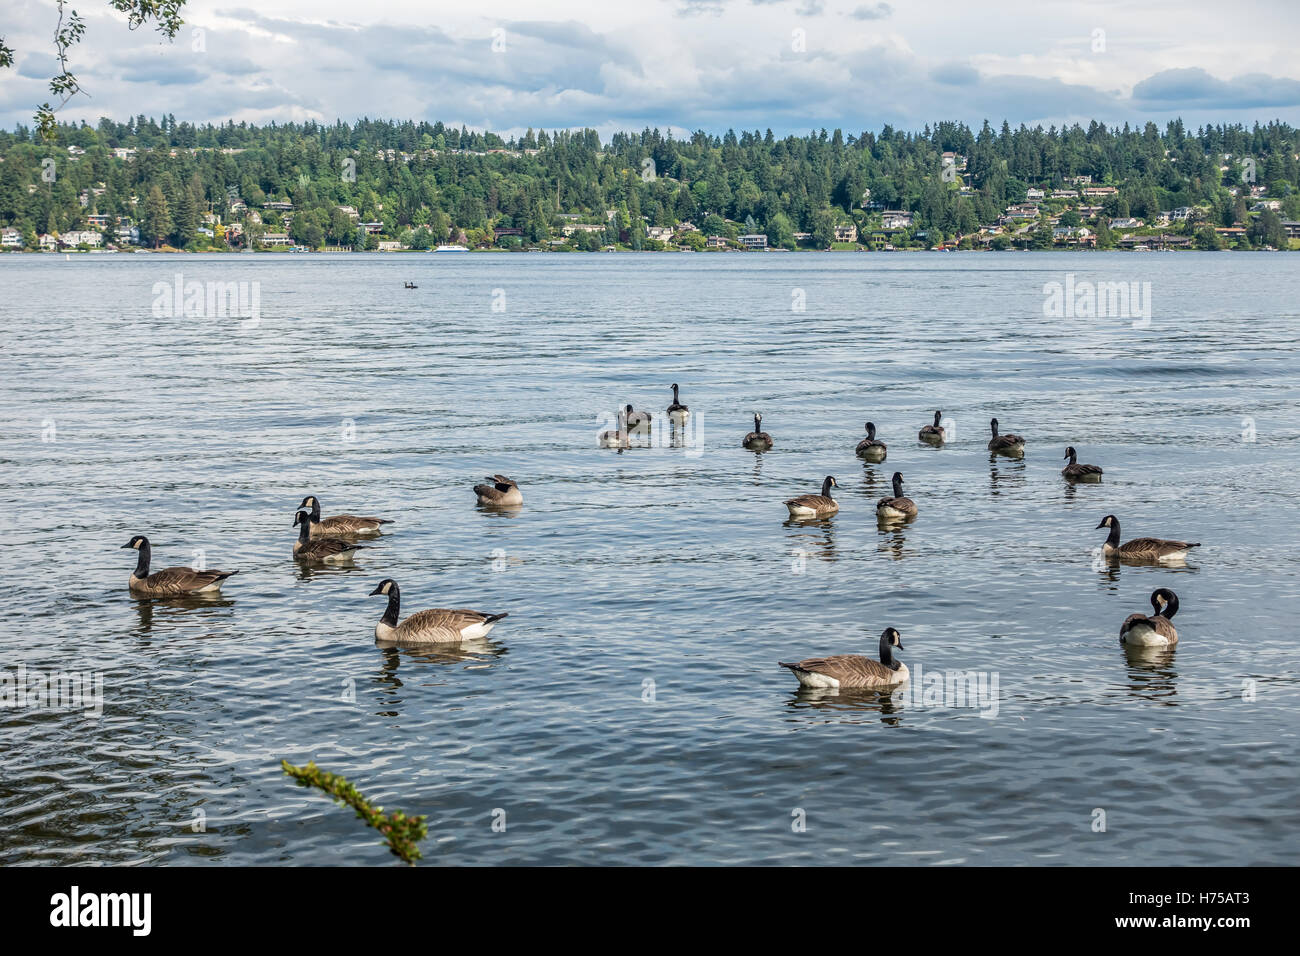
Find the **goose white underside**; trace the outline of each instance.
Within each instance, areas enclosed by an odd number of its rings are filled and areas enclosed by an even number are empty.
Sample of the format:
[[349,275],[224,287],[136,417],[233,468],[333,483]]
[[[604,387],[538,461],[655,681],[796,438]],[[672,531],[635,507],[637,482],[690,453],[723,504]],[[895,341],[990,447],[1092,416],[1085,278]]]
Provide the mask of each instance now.
[[377,641],[411,644],[421,643],[426,644],[452,644],[483,639],[491,632],[497,622],[471,624],[461,630],[457,636],[449,630],[441,629],[435,631],[413,632],[403,633],[401,626],[394,628],[381,621],[375,627],[375,636]]
[[795,505],[787,505],[790,516],[802,518],[828,516],[837,512],[834,510],[821,511],[811,507]]
[[690,413],[688,410],[683,410],[679,411],[672,411],[668,412],[668,416],[671,422],[678,425],[685,424],[689,417]]
[[877,513],[878,517],[887,518],[902,518],[909,517],[910,513],[903,512],[891,506],[878,506]]
[[1132,646],[1145,647],[1154,647],[1167,646],[1171,643],[1167,637],[1159,633],[1155,629],[1144,623],[1139,623],[1134,625],[1121,635],[1121,643]]

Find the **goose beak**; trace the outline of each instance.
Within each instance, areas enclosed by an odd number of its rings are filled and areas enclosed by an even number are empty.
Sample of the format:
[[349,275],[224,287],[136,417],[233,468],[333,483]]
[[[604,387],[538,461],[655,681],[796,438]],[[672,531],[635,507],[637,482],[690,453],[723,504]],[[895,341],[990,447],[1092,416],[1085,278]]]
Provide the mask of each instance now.
[[128,549],[132,547],[131,541],[126,543],[120,546],[120,549]]
[[376,588],[371,592],[369,596],[373,596],[378,595],[382,593],[381,586],[376,586]]
[[1105,522],[1103,519],[1103,521],[1099,523],[1096,527],[1096,529],[1100,529],[1104,527],[1105,527]]
[[896,645],[895,646],[900,650],[905,650],[904,645],[901,644],[901,639],[900,642]]

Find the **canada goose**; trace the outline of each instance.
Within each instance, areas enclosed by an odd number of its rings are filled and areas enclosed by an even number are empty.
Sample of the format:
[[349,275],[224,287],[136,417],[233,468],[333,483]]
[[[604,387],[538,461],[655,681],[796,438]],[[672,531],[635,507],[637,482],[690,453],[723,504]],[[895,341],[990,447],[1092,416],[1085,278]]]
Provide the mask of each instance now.
[[649,432],[652,426],[652,417],[650,413],[635,411],[632,405],[628,404],[625,408],[625,419],[628,432]]
[[690,413],[688,407],[679,401],[679,385],[675,383],[671,385],[673,392],[673,400],[666,410],[669,418],[672,423],[680,425],[684,424],[689,417]]
[[1170,646],[1177,643],[1178,639],[1177,631],[1170,621],[1179,609],[1179,602],[1175,593],[1166,588],[1160,588],[1151,593],[1150,600],[1156,613],[1150,616],[1139,613],[1130,614],[1122,624],[1119,637],[1121,643],[1132,646]]
[[1099,481],[1103,473],[1103,469],[1098,466],[1087,464],[1078,464],[1076,449],[1071,446],[1066,448],[1064,457],[1069,459],[1069,464],[1063,468],[1061,473],[1067,480],[1079,482],[1090,482]]
[[876,426],[871,422],[866,422],[865,426],[867,433],[867,437],[861,440],[856,447],[856,454],[866,460],[879,463],[885,461],[887,457],[887,447],[884,442],[876,439]]
[[932,443],[943,443],[946,437],[945,430],[940,424],[942,413],[939,409],[934,412],[934,420],[932,425],[927,425],[921,428],[918,435],[920,441]]
[[129,589],[136,594],[149,597],[175,597],[199,594],[212,594],[219,591],[224,581],[238,571],[201,570],[185,567],[171,567],[150,574],[151,546],[146,536],[135,535],[120,549],[136,549],[139,553],[136,567],[129,577]]
[[903,518],[915,516],[918,510],[916,504],[902,493],[903,477],[900,472],[895,472],[892,477],[893,496],[881,498],[878,502],[876,508],[877,516],[881,518]]
[[599,447],[614,448],[625,448],[628,444],[628,435],[625,418],[626,414],[625,410],[620,408],[617,413],[617,429],[602,431],[598,437]]
[[838,504],[830,495],[830,488],[839,488],[834,476],[827,476],[823,481],[821,494],[806,494],[784,501],[791,517],[823,517],[835,514],[838,510]]
[[522,504],[522,496],[517,484],[514,480],[502,475],[498,474],[490,476],[485,479],[492,484],[477,484],[473,489],[477,496],[477,503],[483,506],[510,507]]
[[345,514],[322,518],[320,502],[313,494],[304,498],[298,509],[309,509],[310,517],[310,533],[312,537],[361,535],[380,534],[380,525],[392,523],[391,520],[368,516],[360,516]]
[[1185,558],[1189,550],[1200,546],[1200,542],[1192,542],[1144,537],[1131,540],[1120,545],[1120,523],[1114,515],[1107,515],[1100,522],[1096,529],[1109,528],[1109,534],[1103,546],[1103,553],[1107,556],[1114,556],[1121,559],[1146,562],[1177,561]]
[[862,655],[839,655],[823,658],[812,658],[793,663],[779,662],[780,666],[790,669],[804,688],[834,689],[888,686],[907,680],[910,675],[906,664],[895,659],[892,652],[895,646],[902,651],[901,636],[895,628],[888,627],[881,634],[879,646],[879,662]]
[[754,412],[754,430],[746,435],[741,443],[744,448],[761,451],[768,450],[772,447],[773,443],[771,436],[761,429],[762,417],[760,413]]
[[375,629],[376,640],[418,644],[439,643],[458,643],[485,637],[499,620],[508,617],[507,613],[489,614],[467,609],[427,609],[412,614],[399,624],[400,592],[397,583],[391,579],[384,579],[369,595],[387,595],[388,601],[386,609]]
[[1024,438],[1011,433],[1000,435],[998,419],[993,417],[990,422],[992,435],[987,447],[991,452],[1012,456],[1023,456],[1025,442]]
[[309,512],[299,510],[295,516],[294,525],[300,527],[299,536],[293,546],[293,553],[295,558],[302,561],[340,564],[351,560],[356,550],[364,549],[368,546],[361,545],[349,539],[337,537],[311,537]]

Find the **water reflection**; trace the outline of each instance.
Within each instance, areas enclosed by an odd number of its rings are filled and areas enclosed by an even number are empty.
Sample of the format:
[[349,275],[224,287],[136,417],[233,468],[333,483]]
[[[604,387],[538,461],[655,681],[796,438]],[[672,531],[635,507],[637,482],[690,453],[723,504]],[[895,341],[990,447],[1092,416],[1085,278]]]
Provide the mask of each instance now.
[[910,523],[910,519],[895,520],[883,519],[878,519],[878,533],[880,537],[877,547],[877,553],[886,554],[895,560],[900,560],[907,555],[914,555],[915,551],[906,548],[906,528]]
[[1127,688],[1129,696],[1174,707],[1178,702],[1174,699],[1177,693],[1176,683],[1178,674],[1173,662],[1178,647],[1147,647],[1120,645],[1126,658],[1129,682]]
[[344,564],[313,564],[296,560],[296,578],[301,581],[308,581],[314,578],[325,578],[336,575],[342,575],[354,573],[365,573],[365,567],[356,565],[354,560]]
[[800,688],[792,692],[786,702],[787,708],[805,719],[815,716],[826,718],[815,722],[823,723],[838,722],[860,722],[853,717],[879,717],[880,722],[897,727],[902,721],[905,683],[888,688],[859,688],[835,690]]
[[428,665],[448,665],[465,664],[467,669],[481,669],[491,667],[509,651],[505,645],[487,638],[481,638],[456,644],[404,644],[399,642],[375,640],[375,646],[382,654],[381,670],[375,681],[396,689],[404,685],[396,675],[404,660],[409,666]]
[[891,489],[890,485],[886,483],[881,473],[871,463],[863,461],[863,475],[861,487],[861,493],[863,497],[874,500],[883,496],[882,489]]
[[1026,480],[1026,466],[1023,458],[1017,459],[1011,459],[999,456],[991,453],[989,457],[990,471],[990,491],[992,495],[996,496],[1005,491],[1023,487]]
[[156,612],[164,619],[177,614],[196,614],[200,617],[209,616],[204,613],[217,609],[224,610],[235,606],[234,598],[222,597],[219,592],[213,595],[193,595],[185,597],[163,599],[157,598],[141,598],[134,600],[138,619],[136,634],[147,635],[153,632]]
[[811,556],[833,563],[838,557],[835,541],[835,528],[833,520],[829,518],[806,518],[802,519],[790,518],[783,525],[790,530],[789,540],[795,559],[796,574],[802,570],[802,561]]

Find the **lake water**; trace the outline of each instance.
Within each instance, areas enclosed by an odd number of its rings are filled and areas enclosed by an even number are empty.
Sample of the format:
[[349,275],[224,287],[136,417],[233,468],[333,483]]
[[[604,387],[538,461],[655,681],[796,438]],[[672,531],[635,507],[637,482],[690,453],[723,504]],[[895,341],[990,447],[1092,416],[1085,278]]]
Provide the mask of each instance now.
[[[429,815],[425,863],[1293,864],[1300,843],[1297,505],[1300,501],[1300,259],[1282,254],[807,254],[0,256],[0,423],[6,508],[0,671],[86,671],[103,679],[103,715],[45,705],[0,710],[0,863],[388,864],[394,858],[352,814],[282,775],[281,758],[343,773],[382,806]],[[880,630],[895,626],[913,675],[980,671],[998,692],[973,702],[909,692],[829,695],[804,692],[776,661],[876,649]],[[465,606],[509,614],[484,644],[458,652],[376,648],[372,633],[384,600],[368,595],[385,576],[401,583],[404,609]],[[313,493],[326,511],[381,515],[395,522],[349,569],[303,572],[291,558],[295,506]],[[128,595],[131,534],[151,537],[156,568],[195,562],[238,571],[218,602],[148,602]],[[1150,283],[1150,318],[1046,316],[1044,286],[1100,280]],[[683,447],[596,448],[618,402],[651,411],[661,431],[673,381],[695,416]],[[1095,560],[1103,515],[1118,514],[1125,534],[1202,541],[1183,568],[1112,566]],[[1179,643],[1171,655],[1129,656],[1117,642],[1119,624],[1160,585],[1179,593]],[[180,282],[242,282],[257,319],[183,315],[161,290]],[[826,474],[839,479],[841,512],[826,524],[790,525],[782,499],[817,490]],[[496,471],[518,479],[526,504],[514,515],[477,510],[471,486]],[[873,508],[897,469],[921,514],[906,527],[878,527]],[[1102,484],[1069,488],[1059,475],[1066,444],[1106,470]],[[1024,461],[988,460],[988,419],[1028,439]],[[885,465],[865,465],[853,453],[869,418],[890,447]],[[739,447],[757,408],[776,447],[760,456]],[[956,438],[937,450],[916,439],[939,408]]]

